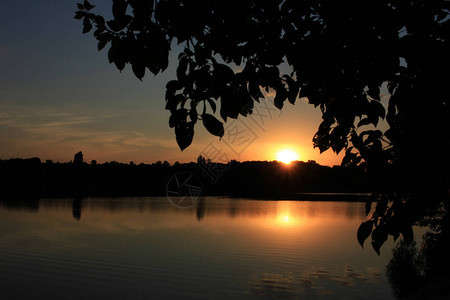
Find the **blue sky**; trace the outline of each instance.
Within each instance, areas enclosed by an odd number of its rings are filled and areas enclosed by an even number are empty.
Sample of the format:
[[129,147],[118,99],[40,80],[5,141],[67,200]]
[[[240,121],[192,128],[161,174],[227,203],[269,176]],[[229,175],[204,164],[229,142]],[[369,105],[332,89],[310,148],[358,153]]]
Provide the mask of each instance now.
[[[193,145],[182,152],[178,149],[173,130],[168,125],[169,112],[164,109],[165,83],[175,77],[176,53],[171,54],[169,68],[162,74],[155,76],[148,71],[142,82],[134,77],[129,66],[121,73],[107,61],[107,46],[102,52],[97,52],[96,41],[91,33],[83,35],[81,22],[73,18],[77,1],[60,1],[2,0],[0,4],[0,160],[15,157],[39,157],[43,160],[66,161],[73,159],[74,152],[83,151],[86,161],[94,159],[100,162],[115,160],[122,162],[150,163],[160,160],[191,162],[211,144],[227,153],[228,159],[247,160],[274,160],[276,151],[285,148],[291,148],[298,152],[301,160],[313,160],[328,165],[339,164],[341,158],[330,152],[320,155],[318,150],[312,148],[312,138],[321,120],[320,112],[300,99],[295,106],[289,105],[280,113],[267,120],[263,127],[253,128],[256,137],[244,151],[232,151],[216,138],[207,134],[200,124],[196,128]],[[90,2],[97,6],[94,12],[109,15],[111,0],[95,1]]]

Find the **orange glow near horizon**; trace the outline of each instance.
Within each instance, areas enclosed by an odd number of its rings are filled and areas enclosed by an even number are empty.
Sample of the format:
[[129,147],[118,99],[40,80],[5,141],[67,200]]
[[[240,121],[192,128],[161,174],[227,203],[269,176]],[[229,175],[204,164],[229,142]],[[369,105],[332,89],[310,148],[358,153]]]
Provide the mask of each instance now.
[[290,149],[284,149],[276,153],[276,160],[282,162],[286,164],[290,164],[293,160],[294,161],[298,160],[299,157],[297,153],[294,151]]

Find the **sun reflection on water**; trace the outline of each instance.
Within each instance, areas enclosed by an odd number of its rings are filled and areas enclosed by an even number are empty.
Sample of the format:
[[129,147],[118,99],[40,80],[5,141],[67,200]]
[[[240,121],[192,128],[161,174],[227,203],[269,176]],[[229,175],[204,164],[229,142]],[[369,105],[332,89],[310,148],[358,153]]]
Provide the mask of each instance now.
[[281,202],[281,201],[277,203],[276,208],[276,213],[273,219],[272,219],[277,227],[281,226],[283,227],[287,227],[297,226],[301,223],[301,219],[299,215],[295,213],[291,210],[291,203],[287,202]]
[[281,217],[281,221],[285,223],[289,223],[290,221],[290,216],[287,214]]
[[304,221],[300,217],[290,213],[291,212],[282,212],[277,214],[275,218],[272,219],[277,227],[297,227],[303,223],[302,221]]

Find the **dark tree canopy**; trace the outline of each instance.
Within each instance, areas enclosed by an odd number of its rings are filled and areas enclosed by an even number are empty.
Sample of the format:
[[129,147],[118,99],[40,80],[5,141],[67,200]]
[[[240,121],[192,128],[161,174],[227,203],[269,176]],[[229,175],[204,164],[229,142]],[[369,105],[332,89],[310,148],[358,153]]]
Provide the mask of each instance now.
[[83,153],[80,151],[78,152],[74,155],[74,159],[73,163],[79,165],[83,164]]
[[[252,113],[254,101],[266,101],[262,89],[275,91],[274,105],[281,110],[286,100],[294,104],[299,97],[307,98],[308,102],[321,110],[323,119],[313,139],[313,144],[322,152],[331,148],[334,152],[346,151],[342,164],[348,166],[363,164],[368,172],[378,184],[378,207],[357,235],[363,241],[372,234],[372,244],[377,252],[389,234],[397,236],[401,233],[408,240],[414,216],[411,211],[419,212],[418,205],[438,203],[447,197],[448,178],[438,174],[448,167],[447,151],[449,144],[448,130],[449,36],[449,18],[450,2],[443,0],[378,0],[370,1],[272,0],[206,1],[186,0],[112,0],[113,19],[106,21],[102,16],[91,13],[94,6],[87,1],[79,3],[75,18],[83,21],[83,34],[93,30],[100,51],[109,44],[108,58],[120,71],[129,63],[137,78],[142,79],[147,69],[155,75],[167,69],[169,52],[173,41],[182,46],[175,78],[166,84],[166,109],[171,111],[169,126],[175,129],[177,143],[182,151],[192,143],[195,126],[200,119],[210,134],[221,137],[224,133],[223,121]],[[382,104],[380,93],[382,85],[386,85],[391,98]],[[386,120],[389,129],[383,131],[375,128],[381,120]],[[280,74],[280,67],[284,63],[290,68],[290,74]],[[430,169],[439,161],[443,169]],[[241,71],[234,71],[229,64],[237,65]]]

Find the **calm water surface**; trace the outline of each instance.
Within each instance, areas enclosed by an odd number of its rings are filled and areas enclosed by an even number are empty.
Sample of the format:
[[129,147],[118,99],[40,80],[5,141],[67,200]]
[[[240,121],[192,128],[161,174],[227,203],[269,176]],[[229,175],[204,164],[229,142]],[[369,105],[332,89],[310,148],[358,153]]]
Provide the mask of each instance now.
[[0,202],[0,286],[3,299],[159,299],[163,298],[216,299],[290,298],[301,299],[393,299],[391,288],[383,271],[391,256],[392,240],[383,246],[381,256],[377,256],[366,240],[366,250],[361,249],[356,239],[356,230],[364,218],[364,203],[337,202],[263,201],[207,197],[192,209],[176,209],[164,198],[89,198],[81,200],[63,199],[43,199],[21,205],[16,202]]

